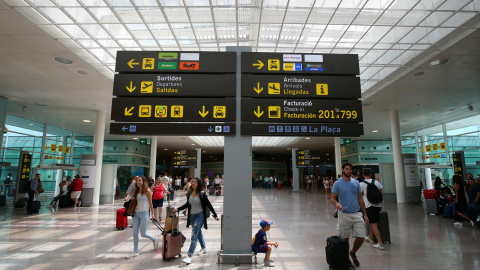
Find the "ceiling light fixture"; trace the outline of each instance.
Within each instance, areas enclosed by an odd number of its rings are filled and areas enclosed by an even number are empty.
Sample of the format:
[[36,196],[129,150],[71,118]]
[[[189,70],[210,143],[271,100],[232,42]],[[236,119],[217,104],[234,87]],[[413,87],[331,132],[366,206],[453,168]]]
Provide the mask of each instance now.
[[35,124],[30,123],[29,125],[31,126]]
[[431,62],[430,65],[432,66],[436,66],[443,65],[447,63],[452,59],[449,58],[440,58],[442,59],[437,59]]
[[414,76],[418,76],[416,77],[421,76],[425,74],[425,72],[417,72],[419,73],[415,73]]
[[90,120],[81,120],[86,123],[90,123],[92,121]]
[[72,60],[64,57],[58,56],[54,56],[53,58],[56,62],[64,64],[72,64],[75,62]]
[[196,144],[194,143],[190,144],[193,146]]
[[134,139],[133,137],[133,140],[137,140],[139,139],[135,137]]
[[169,149],[166,148],[163,150],[167,151]]
[[373,134],[374,133],[380,132],[377,130],[372,130]]
[[81,70],[80,70],[76,72],[79,74],[82,75],[88,75],[88,72]]
[[312,139],[309,137],[304,138],[307,140]]
[[438,129],[434,128],[432,130],[436,131]]

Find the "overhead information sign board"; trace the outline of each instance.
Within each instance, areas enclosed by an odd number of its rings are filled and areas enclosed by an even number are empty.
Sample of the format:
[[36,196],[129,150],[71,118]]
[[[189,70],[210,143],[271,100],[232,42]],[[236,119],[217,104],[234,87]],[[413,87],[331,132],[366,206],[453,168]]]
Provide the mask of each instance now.
[[267,53],[243,52],[241,58],[241,63],[242,73],[257,73],[280,74],[293,74],[298,73],[316,75],[328,75],[332,74],[339,75],[359,75],[359,64],[358,55],[354,54],[311,54],[289,53]]
[[145,97],[149,96],[166,97],[182,97],[189,96],[194,97],[199,96],[212,97],[210,96],[223,97],[234,97],[236,93],[236,76],[233,74],[211,74],[207,75],[203,74],[115,74],[114,81],[113,95],[127,97]]
[[193,134],[204,136],[231,136],[235,135],[235,124],[218,124],[196,123],[110,123],[110,134],[125,135],[180,135],[189,136]]
[[296,156],[297,164],[296,162],[297,168],[302,167],[318,166],[321,165],[321,161],[320,157],[321,153],[320,151],[302,150],[296,150]]
[[319,123],[337,123],[354,122],[358,123],[363,121],[361,100],[335,100],[313,99],[242,99],[242,113],[241,117],[242,121],[263,122],[282,122],[286,123],[295,122],[309,123],[314,122]]
[[121,97],[112,99],[112,108],[111,119],[117,121],[159,122],[188,122],[192,121],[209,122],[222,122],[235,120],[235,99],[231,98],[205,98],[201,99],[189,98],[125,98]]
[[358,137],[364,134],[363,124],[354,123],[336,123],[314,124],[288,124],[280,123],[282,124],[272,123],[267,124],[249,123],[241,123],[241,135],[264,136],[303,136],[332,137],[345,136]]
[[180,150],[178,151],[174,151],[173,158],[173,165],[177,168],[196,168],[197,166],[197,152],[194,150]]
[[351,99],[357,99],[361,97],[360,78],[352,76],[348,77],[336,76],[329,76],[277,75],[252,75],[244,74],[242,77],[242,97],[249,97],[292,98],[315,98],[330,99],[334,98]]
[[233,52],[181,52],[147,51],[117,51],[115,72],[146,73],[230,73],[234,73],[236,68],[236,54]]

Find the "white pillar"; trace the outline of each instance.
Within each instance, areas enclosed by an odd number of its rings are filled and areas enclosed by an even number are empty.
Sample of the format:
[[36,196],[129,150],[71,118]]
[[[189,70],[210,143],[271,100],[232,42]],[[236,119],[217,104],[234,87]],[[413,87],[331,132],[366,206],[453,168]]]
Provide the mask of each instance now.
[[[432,179],[431,174],[431,169],[429,168],[425,168],[424,170],[425,172],[426,189],[433,189]],[[425,152],[423,152],[425,156],[429,155],[429,152],[426,151],[427,136],[426,135],[422,135],[421,138],[421,146],[424,151]],[[431,161],[428,159],[424,159],[423,162],[426,163],[427,163]]]
[[342,173],[342,168],[341,151],[340,138],[338,137],[334,137],[335,158],[336,175],[334,175],[334,179],[338,179],[338,177],[336,177]]
[[201,177],[201,155],[202,151],[201,148],[195,148],[197,155],[197,166],[198,167],[194,168],[194,177],[202,178]]
[[394,163],[395,180],[396,192],[397,203],[405,203],[405,189],[403,173],[402,158],[402,152],[400,132],[400,128],[398,111],[390,111],[390,122],[391,130],[392,144]]
[[151,141],[151,146],[150,165],[150,175],[154,180],[155,182],[156,176],[156,166],[157,148],[157,136],[152,136]]
[[[64,171],[63,169],[57,169],[56,178],[55,191],[55,195],[60,194],[60,189],[59,185],[63,179],[63,175]],[[67,145],[67,140],[66,136],[61,136],[61,141],[59,145],[62,145],[63,147],[63,151],[59,153],[59,156],[65,158],[65,148]],[[60,164],[61,164],[65,163],[63,159],[62,161],[61,159],[56,162]]]
[[96,118],[96,128],[94,138],[93,154],[96,154],[96,175],[95,188],[93,194],[93,205],[99,205],[100,194],[101,182],[102,171],[103,159],[104,137],[105,132],[106,114],[105,110],[98,110]]

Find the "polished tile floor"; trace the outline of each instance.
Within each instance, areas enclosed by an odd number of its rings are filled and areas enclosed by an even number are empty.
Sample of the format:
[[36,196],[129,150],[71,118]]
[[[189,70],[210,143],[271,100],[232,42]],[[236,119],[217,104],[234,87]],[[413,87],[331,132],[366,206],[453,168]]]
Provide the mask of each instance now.
[[[150,240],[140,238],[140,256],[130,260],[123,259],[133,250],[132,231],[131,227],[121,232],[115,229],[115,211],[122,205],[120,200],[114,205],[105,205],[89,208],[49,210],[43,206],[40,215],[26,216],[21,209],[14,210],[11,205],[0,207],[0,269],[30,269],[34,270],[73,269],[174,269],[182,267],[189,269],[262,269],[264,264],[250,265],[244,264],[239,267],[232,265],[217,265],[216,253],[220,248],[220,222],[209,219],[209,230],[204,232],[209,252],[206,256],[194,257],[190,266],[181,266],[181,258],[167,262],[162,260],[160,249],[155,251]],[[385,251],[377,250],[367,243],[357,253],[362,269],[463,269],[480,269],[480,230],[474,229],[465,223],[463,228],[453,227],[453,221],[437,216],[427,216],[422,206],[400,205],[388,203],[384,207],[389,213],[392,244],[388,244]],[[292,193],[290,189],[276,190],[253,189],[253,208],[252,235],[259,229],[258,222],[265,217],[275,222],[268,234],[269,239],[279,242],[279,248],[273,250],[272,257],[275,258],[276,269],[328,269],[325,257],[325,245],[327,237],[335,234],[336,219],[332,217],[334,206],[328,203],[324,193]],[[180,225],[187,239],[183,252],[187,252],[190,241],[191,228],[185,228],[186,218],[181,216]],[[211,200],[218,213],[222,213],[223,197],[211,196]],[[160,232],[151,223],[147,231],[155,236],[160,236]],[[178,206],[184,202],[185,197],[178,195],[172,205]],[[263,255],[258,255],[258,261],[263,262]]]

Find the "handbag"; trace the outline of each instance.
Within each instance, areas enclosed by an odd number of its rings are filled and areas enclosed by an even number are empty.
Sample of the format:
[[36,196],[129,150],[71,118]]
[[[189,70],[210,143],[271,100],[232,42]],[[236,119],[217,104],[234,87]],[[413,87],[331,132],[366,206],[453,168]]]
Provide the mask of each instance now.
[[44,193],[45,192],[43,187],[39,187],[41,188],[37,188],[39,189],[37,190],[39,194],[42,193]]
[[126,215],[134,216],[135,212],[135,207],[136,209],[137,202],[135,198],[132,198],[130,201],[130,203],[128,207],[126,213],[128,214]]

